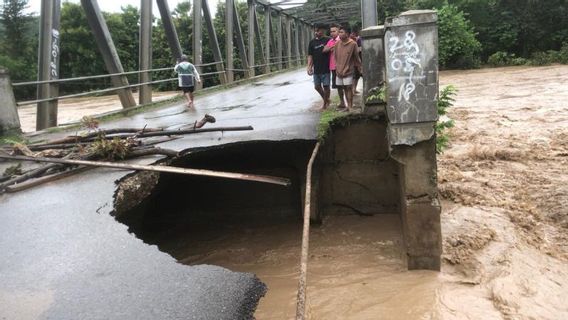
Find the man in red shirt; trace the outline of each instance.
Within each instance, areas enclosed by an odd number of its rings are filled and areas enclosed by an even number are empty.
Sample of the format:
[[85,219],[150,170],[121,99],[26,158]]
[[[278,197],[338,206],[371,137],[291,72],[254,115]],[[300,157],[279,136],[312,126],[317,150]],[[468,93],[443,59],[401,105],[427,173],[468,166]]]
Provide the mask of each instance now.
[[329,68],[332,74],[331,80],[332,88],[338,90],[338,94],[340,98],[340,102],[338,108],[344,108],[346,107],[344,95],[342,88],[336,86],[336,66],[333,51],[336,43],[339,42],[339,25],[333,23],[330,28],[330,35],[331,39],[327,43],[323,50],[324,53],[331,52],[329,62]]
[[359,55],[358,46],[356,42],[349,38],[351,31],[349,27],[340,27],[339,34],[340,41],[334,45],[334,55],[336,66],[336,84],[338,88],[342,88],[347,101],[347,111],[351,111],[353,107],[353,91],[352,86],[354,73],[357,71],[362,74],[361,64],[361,60]]

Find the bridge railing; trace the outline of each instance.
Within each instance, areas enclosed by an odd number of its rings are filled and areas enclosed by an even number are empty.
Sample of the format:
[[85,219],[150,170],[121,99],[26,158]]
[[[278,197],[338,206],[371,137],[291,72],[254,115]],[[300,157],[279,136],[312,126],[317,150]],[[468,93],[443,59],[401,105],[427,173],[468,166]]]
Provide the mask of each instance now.
[[[42,102],[61,100],[86,96],[103,93],[112,92],[117,90],[133,88],[139,87],[145,85],[149,85],[174,81],[178,81],[177,77],[151,81],[110,88],[93,90],[74,94],[56,96],[42,99],[30,100],[20,102],[16,102],[17,107],[36,104]],[[12,83],[12,87],[35,86],[42,84],[58,84],[70,82],[96,79],[113,77],[114,76],[120,76],[152,72],[169,71],[173,71],[173,67],[168,67],[164,68],[160,68],[144,70],[123,72],[119,73],[97,75],[39,81],[29,81]],[[228,71],[236,71],[249,72],[251,69],[277,65],[282,62],[273,62],[271,63],[258,64],[245,69],[238,69],[236,68],[230,69],[224,68]],[[304,62],[305,58],[294,56],[284,57],[286,63],[290,62],[298,64]],[[200,76],[204,77],[226,73],[226,71],[217,71],[211,72],[201,73]],[[221,64],[224,62],[212,62],[198,65],[195,67],[203,67]],[[287,59],[289,58],[294,58],[291,60]]]
[[[36,100],[19,102],[13,107],[37,104],[36,129],[38,130],[57,125],[57,100],[73,98],[109,92],[116,92],[124,109],[151,102],[152,90],[151,85],[172,81],[177,78],[154,80],[150,79],[150,73],[168,70],[169,68],[152,69],[151,47],[152,15],[150,2],[142,1],[140,13],[140,50],[139,55],[140,71],[123,72],[119,56],[101,11],[96,2],[82,1],[82,6],[109,74],[63,79],[59,79],[60,33],[60,4],[54,1],[43,7],[40,19],[40,44],[38,52],[38,81],[16,82],[13,87],[32,85],[37,87]],[[207,0],[193,0],[193,42],[192,46],[193,62],[200,72],[204,67],[215,66],[216,72],[201,72],[203,76],[218,75],[220,84],[232,83],[235,79],[235,72],[240,72],[244,78],[250,78],[258,74],[265,74],[299,65],[307,55],[307,45],[311,36],[311,23],[278,7],[278,3],[269,3],[263,0],[247,0],[248,12],[248,33],[246,38],[241,27],[235,0],[225,0],[225,56],[221,55],[221,49]],[[180,58],[183,53],[166,0],[157,1],[166,36],[173,58]],[[87,92],[59,95],[59,84],[75,81],[93,80],[99,78],[111,78],[112,88],[93,90]],[[203,63],[203,39],[201,29],[204,24],[207,28],[207,32],[214,62]],[[139,74],[138,84],[129,83],[127,75]],[[139,102],[136,102],[130,89],[139,87]],[[235,47],[242,66],[237,66],[233,51]],[[264,14],[264,29],[260,27],[259,16]]]

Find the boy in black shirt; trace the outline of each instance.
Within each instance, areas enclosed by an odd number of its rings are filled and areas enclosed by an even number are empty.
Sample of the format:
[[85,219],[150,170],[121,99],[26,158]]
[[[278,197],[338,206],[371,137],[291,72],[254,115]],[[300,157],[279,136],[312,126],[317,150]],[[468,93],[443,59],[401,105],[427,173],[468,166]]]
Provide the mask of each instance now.
[[330,101],[330,72],[329,65],[330,53],[323,53],[323,49],[329,40],[329,38],[324,35],[325,26],[321,25],[317,25],[315,29],[315,38],[310,41],[308,49],[308,60],[307,71],[308,75],[313,75],[314,86],[315,90],[319,93],[323,100],[323,104],[320,110],[326,109],[329,105]]

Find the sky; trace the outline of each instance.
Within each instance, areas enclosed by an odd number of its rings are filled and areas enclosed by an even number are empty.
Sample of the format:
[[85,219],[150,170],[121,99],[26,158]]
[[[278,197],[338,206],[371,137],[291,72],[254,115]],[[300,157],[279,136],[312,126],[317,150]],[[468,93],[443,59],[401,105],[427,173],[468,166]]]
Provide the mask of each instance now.
[[[121,12],[121,7],[124,6],[131,5],[138,8],[140,7],[140,0],[98,0],[99,7],[102,11],[111,12]],[[29,0],[28,4],[29,6],[28,13],[34,13],[39,14],[41,7],[41,0]],[[211,12],[212,16],[214,16],[216,12],[217,3],[225,0],[208,0],[209,7]],[[167,0],[170,10],[173,10],[181,0]],[[153,15],[160,15],[155,1],[153,1]],[[67,2],[80,3],[80,0],[60,0],[63,2]],[[297,3],[304,2],[307,0],[295,0],[292,2]],[[267,2],[280,2],[283,0],[270,0]],[[244,0],[236,0],[239,1],[246,1]]]
[[[111,12],[121,12],[121,7],[129,5],[139,8],[140,6],[140,0],[98,0],[99,7],[102,11]],[[31,13],[34,12],[39,14],[41,7],[41,0],[29,0],[28,3],[29,7],[28,11]],[[209,7],[212,12],[212,15],[214,15],[216,8],[218,2],[224,0],[208,0]],[[173,10],[181,0],[167,0],[170,10]],[[155,1],[153,1],[153,15],[160,15]],[[80,3],[80,0],[61,0],[62,4],[64,2]]]

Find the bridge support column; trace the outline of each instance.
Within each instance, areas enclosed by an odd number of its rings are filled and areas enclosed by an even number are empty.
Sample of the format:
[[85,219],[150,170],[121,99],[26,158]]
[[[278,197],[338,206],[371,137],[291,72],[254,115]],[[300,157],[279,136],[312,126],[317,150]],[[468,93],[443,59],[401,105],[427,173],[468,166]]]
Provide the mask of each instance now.
[[300,66],[302,64],[300,58],[301,60],[300,51],[300,23],[298,19],[294,17],[294,42],[295,60],[295,64],[296,66]]
[[233,40],[234,34],[233,27],[234,23],[233,18],[234,0],[226,0],[225,17],[225,30],[226,34],[225,36],[226,58],[227,63],[226,68],[226,74],[227,82],[230,83],[234,81],[234,75],[233,68],[234,70],[233,47]]
[[286,28],[286,49],[287,63],[286,67],[291,69],[292,65],[292,29],[291,22],[292,18],[290,16],[286,16],[285,18]]
[[176,60],[180,59],[183,52],[179,40],[171,15],[168,5],[167,0],[156,0],[160,14],[161,19],[163,24],[168,43],[173,56]]
[[255,34],[254,30],[255,26],[255,5],[254,0],[248,0],[248,51],[249,73],[249,77],[253,77],[255,74],[255,45],[254,40]]
[[[103,16],[98,5],[97,1],[85,0],[81,0],[82,6],[86,12],[87,19],[95,38],[108,72],[112,74],[123,73],[124,71],[109,31]],[[132,91],[128,88],[118,89],[117,92],[123,108],[127,108],[136,106],[136,103],[132,94]],[[127,78],[123,75],[119,75],[110,77],[114,87],[123,87],[129,85]]]
[[4,69],[0,69],[0,135],[12,132],[19,133],[21,132],[21,128],[15,98],[13,92],[12,86],[8,72]]
[[278,57],[278,69],[282,71],[283,65],[283,36],[284,38],[283,29],[283,17],[281,12],[279,12],[278,17],[278,24],[277,29],[278,39],[277,43]]
[[[202,0],[193,0],[193,42],[192,46],[193,52],[193,63],[200,74],[202,73],[202,69],[200,66],[202,63]],[[196,88],[200,88],[203,86],[199,83],[195,83]]]
[[242,64],[242,68],[246,70],[244,73],[245,78],[249,78],[250,74],[249,70],[250,62],[248,61],[248,57],[243,35],[237,11],[236,3],[234,1],[230,1],[233,3],[233,20],[234,24],[238,50],[239,50],[239,54]]
[[374,96],[379,89],[385,85],[385,66],[384,43],[384,26],[374,26],[362,30],[360,34],[363,40],[362,43],[362,53],[363,73],[365,76],[363,83],[363,101],[366,101],[363,107],[364,109],[372,108],[381,102],[377,100],[370,100],[369,96]]
[[[38,69],[38,81],[46,81],[59,79],[59,69],[60,39],[59,35],[60,15],[60,0],[42,0],[40,23],[40,39],[38,57],[39,64]],[[58,102],[57,100],[38,102],[37,107],[36,130],[41,130],[50,127],[57,126]],[[38,85],[37,90],[37,95],[38,99],[44,99],[58,96],[58,84],[48,83],[43,83]]]
[[362,28],[366,28],[376,26],[378,23],[377,5],[377,1],[375,0],[361,0],[362,25]]
[[[140,42],[139,49],[139,70],[148,70],[152,68],[152,0],[141,0],[140,7],[141,9],[139,35]],[[139,88],[139,104],[142,105],[152,103],[152,85],[141,85]],[[152,81],[151,72],[144,72],[139,74],[139,83],[146,83]]]
[[221,84],[227,83],[224,65],[218,40],[213,23],[212,17],[208,5],[207,0],[202,0],[202,4],[203,14],[206,24],[209,41],[209,44],[213,54],[215,62],[217,62],[216,67],[217,72],[219,72],[219,80]]
[[271,18],[271,10],[269,5],[268,5],[266,6],[265,7],[265,60],[266,64],[264,72],[266,73],[270,73],[271,69],[271,52],[270,48],[272,35],[272,30],[271,25],[272,27]]
[[401,164],[401,171],[399,177],[401,184],[401,216],[409,269],[419,269],[440,270],[442,249],[441,223],[440,219],[441,207],[438,199],[436,155],[436,142],[434,137],[426,141],[424,141],[412,146],[393,146],[391,156]]
[[403,230],[407,252],[409,269],[424,269],[439,270],[442,247],[440,216],[441,209],[438,198],[437,179],[435,125],[438,117],[436,104],[438,97],[438,59],[437,16],[433,10],[405,12],[396,17],[387,19],[385,26],[385,62],[387,88],[386,95],[386,113],[388,121],[388,134],[392,157],[400,163],[402,168],[400,176],[402,188],[401,210]]

